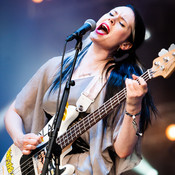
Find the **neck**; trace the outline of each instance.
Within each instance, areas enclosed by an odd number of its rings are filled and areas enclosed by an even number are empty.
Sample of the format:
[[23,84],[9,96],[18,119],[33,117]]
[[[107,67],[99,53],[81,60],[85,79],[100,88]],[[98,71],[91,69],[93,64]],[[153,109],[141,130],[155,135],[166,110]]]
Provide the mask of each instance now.
[[84,57],[82,61],[82,65],[84,65],[84,64],[89,67],[95,70],[98,69],[103,69],[108,60],[109,59],[107,59],[109,55],[109,51],[103,49],[92,43],[92,45],[90,46],[88,51]]
[[100,73],[101,74],[108,60],[109,52],[103,49],[92,43],[88,50],[88,51],[84,57],[76,71],[74,73],[73,77],[76,78],[82,78],[82,77],[95,75]]

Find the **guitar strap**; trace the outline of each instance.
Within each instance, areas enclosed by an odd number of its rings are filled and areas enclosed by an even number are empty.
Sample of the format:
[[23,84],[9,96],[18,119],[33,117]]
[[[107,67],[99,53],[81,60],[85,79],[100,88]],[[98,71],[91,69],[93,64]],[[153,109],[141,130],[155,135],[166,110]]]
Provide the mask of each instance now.
[[80,97],[79,98],[76,103],[77,111],[80,112],[85,112],[91,104],[92,103],[93,103],[95,99],[106,83],[106,78],[102,75],[98,75],[94,77],[88,85],[86,89],[82,92]]

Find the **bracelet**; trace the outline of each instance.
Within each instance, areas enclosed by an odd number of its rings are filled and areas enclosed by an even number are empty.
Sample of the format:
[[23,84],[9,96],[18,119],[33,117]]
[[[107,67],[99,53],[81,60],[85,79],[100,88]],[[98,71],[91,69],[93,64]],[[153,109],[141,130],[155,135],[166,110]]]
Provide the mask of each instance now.
[[139,131],[137,123],[135,120],[136,116],[140,115],[141,113],[141,111],[138,113],[134,115],[133,115],[129,113],[125,110],[125,114],[133,118],[133,119],[132,123],[135,130],[136,130],[136,134],[137,136],[141,136],[144,135],[140,132]]

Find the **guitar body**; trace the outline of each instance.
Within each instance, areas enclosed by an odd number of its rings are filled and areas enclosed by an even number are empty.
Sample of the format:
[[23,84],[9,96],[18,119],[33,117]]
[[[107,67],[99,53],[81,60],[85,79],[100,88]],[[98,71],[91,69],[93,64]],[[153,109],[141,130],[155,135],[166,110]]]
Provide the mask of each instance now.
[[[23,155],[20,149],[13,144],[10,147],[7,151],[2,160],[0,164],[0,174],[3,175],[7,175],[11,174],[16,175],[40,175],[43,167],[45,155],[47,150],[46,149],[47,144],[49,139],[48,132],[51,131],[51,128],[54,118],[53,116],[50,121],[47,124],[38,134],[43,136],[43,140],[41,144],[39,144],[37,148],[29,155]],[[60,129],[58,133],[58,137],[64,133],[65,133],[69,125],[77,118],[78,114],[74,106],[68,106],[68,107],[65,111],[65,112],[62,123],[61,124]],[[60,169],[61,175],[72,175],[74,171],[74,166],[70,165],[68,165],[62,166],[62,160],[66,154],[70,152],[72,148],[71,149],[71,145],[63,149],[60,158]],[[51,163],[48,168],[48,173],[46,174],[50,175],[54,174],[55,164],[54,166],[54,162],[52,159]]]

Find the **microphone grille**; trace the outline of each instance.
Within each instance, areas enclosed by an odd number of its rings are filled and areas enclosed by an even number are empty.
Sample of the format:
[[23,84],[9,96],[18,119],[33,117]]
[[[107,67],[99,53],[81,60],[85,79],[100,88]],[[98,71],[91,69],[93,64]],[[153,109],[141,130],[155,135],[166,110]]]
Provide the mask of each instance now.
[[84,22],[90,24],[91,26],[91,31],[95,30],[96,26],[96,22],[92,19],[88,19]]

